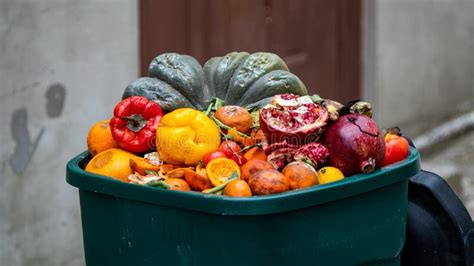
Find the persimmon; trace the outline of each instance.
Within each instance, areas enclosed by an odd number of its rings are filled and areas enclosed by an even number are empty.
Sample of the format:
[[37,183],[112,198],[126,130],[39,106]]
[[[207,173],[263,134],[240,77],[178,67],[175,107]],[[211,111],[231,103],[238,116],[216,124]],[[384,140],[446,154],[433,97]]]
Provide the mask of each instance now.
[[274,169],[274,168],[272,164],[266,161],[255,159],[253,159],[244,164],[241,168],[241,178],[246,181],[248,181],[251,175],[261,170],[270,169]]
[[195,171],[189,170],[191,171],[185,171],[184,175],[185,179],[191,188],[196,191],[202,191],[213,187],[213,185],[207,176],[205,168],[198,166],[197,166]]
[[254,139],[256,143],[267,142],[268,142],[264,132],[260,129],[254,130],[256,129],[252,130],[251,135],[250,135],[252,139]]
[[258,195],[264,195],[284,192],[289,190],[290,186],[290,180],[284,175],[278,171],[274,169],[265,169],[267,170],[262,170],[255,173],[250,177],[248,182],[253,194]]
[[235,179],[237,180],[233,180],[227,184],[223,192],[223,195],[231,197],[248,197],[252,196],[252,193],[250,188],[247,182],[241,179]]
[[252,147],[244,154],[244,158],[245,158],[249,161],[253,159],[256,159],[266,161],[267,159],[267,157],[263,149],[258,147]]
[[245,108],[238,106],[228,105],[219,108],[215,113],[215,117],[224,124],[230,127],[235,127],[239,132],[246,133],[250,131],[252,126],[253,120],[249,112]]
[[319,184],[318,174],[314,168],[308,164],[304,162],[300,161],[296,161],[290,163],[283,168],[282,174],[289,178],[290,182],[290,190],[304,188]]
[[145,170],[152,171],[156,172],[159,171],[161,166],[159,165],[152,164],[151,162],[144,158],[140,157],[131,157],[129,163],[130,167],[136,172],[137,172],[142,175],[146,175]]
[[244,137],[240,135],[235,127],[230,129],[229,129],[227,133],[229,135],[236,141],[240,143],[244,146],[252,146],[256,144],[258,140],[252,137]]

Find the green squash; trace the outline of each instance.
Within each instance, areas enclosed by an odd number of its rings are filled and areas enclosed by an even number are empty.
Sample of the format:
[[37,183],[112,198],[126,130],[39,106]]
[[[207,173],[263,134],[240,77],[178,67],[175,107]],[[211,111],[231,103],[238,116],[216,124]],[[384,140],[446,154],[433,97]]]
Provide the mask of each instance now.
[[124,99],[131,96],[143,96],[158,103],[166,113],[178,108],[189,107],[205,110],[211,97],[223,99],[226,105],[239,105],[249,108],[259,108],[271,102],[271,98],[276,94],[291,93],[302,95],[307,95],[307,90],[305,86],[297,76],[289,72],[286,64],[277,54],[259,52],[251,54],[244,52],[232,52],[220,57],[213,57],[204,64],[204,69],[192,56],[169,53],[162,54],[153,59],[149,67],[149,77],[140,78],[131,83],[126,89],[122,97]]

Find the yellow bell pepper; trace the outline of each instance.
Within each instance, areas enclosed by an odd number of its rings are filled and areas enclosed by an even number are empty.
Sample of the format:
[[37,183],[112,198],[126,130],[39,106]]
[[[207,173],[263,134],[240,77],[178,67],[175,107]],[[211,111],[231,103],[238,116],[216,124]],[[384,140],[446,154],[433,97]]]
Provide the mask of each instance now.
[[168,163],[180,165],[196,165],[203,157],[207,153],[217,150],[221,141],[218,126],[209,118],[203,112],[189,108],[179,108],[163,116],[160,121],[157,131],[157,137],[156,142],[158,151],[161,159]]

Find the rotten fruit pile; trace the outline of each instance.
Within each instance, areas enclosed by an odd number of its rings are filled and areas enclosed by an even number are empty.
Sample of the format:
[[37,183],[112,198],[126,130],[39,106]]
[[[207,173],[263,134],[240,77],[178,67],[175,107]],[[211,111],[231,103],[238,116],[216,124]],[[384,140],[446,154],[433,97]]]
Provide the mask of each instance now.
[[149,77],[141,77],[127,86],[110,119],[101,121],[92,126],[87,137],[88,150],[93,157],[86,166],[85,171],[110,177],[126,182],[168,190],[193,191],[235,197],[246,197],[279,193],[337,181],[352,175],[371,172],[380,167],[398,162],[406,158],[409,152],[408,142],[397,132],[383,132],[372,118],[372,109],[369,103],[357,100],[344,104],[315,95],[308,95],[307,88],[297,76],[291,73],[283,60],[277,55],[270,53],[257,53],[233,52],[220,57],[211,58],[202,66],[191,56],[172,53],[162,54],[153,59],[149,68]]

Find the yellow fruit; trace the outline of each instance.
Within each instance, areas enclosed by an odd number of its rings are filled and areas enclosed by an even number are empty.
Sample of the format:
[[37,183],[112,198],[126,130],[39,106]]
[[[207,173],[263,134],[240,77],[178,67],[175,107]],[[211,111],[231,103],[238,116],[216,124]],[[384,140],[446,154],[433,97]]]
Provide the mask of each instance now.
[[318,170],[319,183],[322,184],[328,183],[340,180],[344,178],[344,176],[342,172],[337,168],[328,166],[329,167],[324,167]]
[[123,150],[115,148],[111,148],[96,155],[87,165],[85,169],[88,172],[111,177],[120,180],[124,182],[128,182],[128,176],[134,172],[130,166],[130,159],[138,156]]
[[87,143],[88,149],[92,156],[94,156],[99,153],[103,151],[107,150],[111,148],[119,148],[112,136],[111,131],[109,124],[109,120],[104,120],[99,122],[98,122],[91,127],[88,134],[87,139]]
[[206,168],[206,172],[209,179],[214,186],[218,186],[224,183],[232,176],[235,171],[240,178],[240,169],[237,163],[231,159],[225,158],[217,158],[212,160],[207,164]]
[[195,165],[208,153],[217,150],[220,144],[220,136],[218,126],[209,118],[203,112],[189,108],[180,108],[163,116],[157,129],[157,149],[161,159],[168,163],[179,165]]

